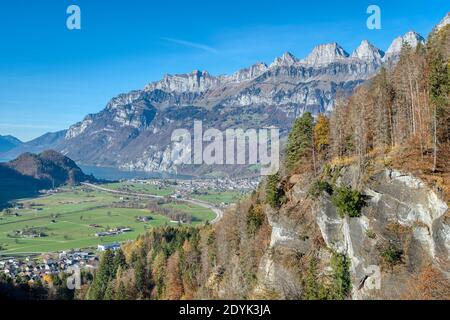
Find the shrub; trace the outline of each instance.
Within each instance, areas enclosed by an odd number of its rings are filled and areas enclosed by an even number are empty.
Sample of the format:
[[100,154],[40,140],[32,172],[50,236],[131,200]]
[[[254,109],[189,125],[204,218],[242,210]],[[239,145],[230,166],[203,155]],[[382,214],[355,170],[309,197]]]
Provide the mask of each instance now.
[[370,229],[366,231],[366,236],[371,239],[375,239],[376,237],[376,233],[372,230]]
[[333,270],[333,279],[329,294],[329,298],[335,300],[342,300],[348,297],[350,293],[352,285],[351,286],[350,267],[350,262],[345,255],[334,252],[331,259],[331,266]]
[[338,214],[343,218],[346,214],[350,217],[359,217],[361,213],[361,210],[364,205],[363,195],[359,192],[348,187],[339,187],[334,190],[332,198],[332,202],[337,208]]
[[397,248],[393,245],[389,245],[388,247],[381,252],[381,256],[384,262],[391,267],[395,265],[400,264],[402,261],[403,250]]
[[302,281],[304,291],[303,295],[303,299],[308,300],[344,300],[349,296],[352,286],[350,272],[350,262],[345,255],[334,252],[333,251],[330,263],[332,269],[331,282],[319,278],[318,262],[316,258],[312,258],[303,278]]
[[303,295],[302,299],[307,300],[327,300],[328,296],[328,292],[326,287],[318,277],[318,272],[319,274],[317,263],[318,263],[317,259],[313,257],[310,261],[309,266],[306,271],[304,275],[302,280],[303,290]]
[[310,187],[308,191],[308,194],[314,198],[318,198],[324,191],[328,193],[330,196],[333,192],[333,189],[331,185],[326,181],[318,180],[314,182],[313,182]]
[[249,235],[253,235],[257,232],[264,221],[264,215],[263,210],[261,205],[257,203],[257,204],[251,206],[247,214],[247,228]]
[[279,186],[280,182],[280,178],[278,173],[268,177],[266,188],[266,201],[271,207],[276,208],[280,207],[282,203],[283,191]]
[[431,265],[428,265],[423,268],[419,274],[410,278],[407,283],[407,289],[403,295],[402,299],[413,300],[450,300],[450,281],[446,278],[445,274],[436,268]]
[[302,116],[296,119],[294,123],[291,131],[289,134],[287,146],[286,151],[286,156],[287,166],[289,170],[293,169],[300,159],[306,155],[311,150],[312,146],[314,123],[314,118],[310,112],[305,112]]

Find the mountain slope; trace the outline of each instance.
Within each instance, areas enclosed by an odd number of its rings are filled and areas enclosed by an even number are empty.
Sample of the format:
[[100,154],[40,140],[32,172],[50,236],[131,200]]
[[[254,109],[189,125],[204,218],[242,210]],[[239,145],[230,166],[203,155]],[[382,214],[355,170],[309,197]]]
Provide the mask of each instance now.
[[7,163],[0,164],[0,206],[6,205],[6,202],[18,198],[34,196],[42,189],[49,189],[63,185],[75,185],[85,181],[96,182],[94,177],[85,175],[79,167],[70,159],[55,151],[49,150],[38,154],[24,153],[16,159]]
[[386,52],[385,56],[383,57],[383,61],[387,62],[390,61],[394,61],[398,60],[400,52],[405,45],[409,46],[413,48],[417,47],[420,44],[424,45],[425,40],[422,36],[417,33],[413,31],[408,31],[405,35],[397,37],[391,44]]
[[27,152],[34,153],[39,153],[45,150],[53,149],[65,138],[66,130],[56,132],[52,133],[47,133],[37,138],[27,142],[22,143],[17,145],[13,148],[0,153],[0,158],[5,159],[11,160],[16,158],[20,155]]
[[22,142],[18,139],[14,137],[9,135],[5,136],[1,136],[0,134],[0,153],[9,151],[9,150],[13,149],[22,144]]

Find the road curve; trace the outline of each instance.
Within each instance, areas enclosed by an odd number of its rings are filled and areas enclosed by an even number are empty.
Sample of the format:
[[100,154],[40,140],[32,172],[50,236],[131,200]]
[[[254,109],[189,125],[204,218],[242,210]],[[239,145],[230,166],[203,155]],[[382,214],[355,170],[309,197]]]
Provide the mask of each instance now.
[[[90,188],[106,192],[120,195],[131,196],[143,197],[153,199],[163,199],[166,197],[161,196],[142,193],[127,192],[123,191],[110,189],[103,187],[99,185],[83,182],[81,184]],[[217,207],[210,203],[204,201],[192,199],[183,199],[185,198],[177,199],[175,200],[186,202],[200,206],[211,210],[217,215],[210,223],[214,224],[221,220],[223,216],[223,210]]]

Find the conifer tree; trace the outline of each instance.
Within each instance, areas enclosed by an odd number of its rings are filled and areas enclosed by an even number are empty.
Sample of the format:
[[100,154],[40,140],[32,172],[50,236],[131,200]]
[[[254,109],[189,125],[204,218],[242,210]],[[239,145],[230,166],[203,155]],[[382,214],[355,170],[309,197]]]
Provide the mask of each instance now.
[[292,170],[301,158],[307,154],[309,155],[312,147],[313,136],[314,120],[312,115],[310,112],[306,112],[294,122],[294,124],[288,138],[288,143],[286,151],[286,157],[287,165],[288,169]]

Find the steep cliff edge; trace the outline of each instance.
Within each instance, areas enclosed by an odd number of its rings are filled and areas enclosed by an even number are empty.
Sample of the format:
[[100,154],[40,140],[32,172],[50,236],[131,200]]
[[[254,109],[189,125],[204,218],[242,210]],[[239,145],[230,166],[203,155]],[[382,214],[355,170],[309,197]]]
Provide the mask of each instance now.
[[[384,169],[371,176],[363,188],[364,205],[359,217],[341,216],[332,202],[330,195],[324,191],[314,200],[311,196],[306,182],[299,176],[292,176],[289,180],[294,182],[286,191],[287,201],[280,209],[276,211],[267,206],[265,211],[272,230],[270,244],[260,264],[257,287],[254,292],[274,292],[281,298],[293,299],[304,298],[309,289],[307,279],[311,258],[316,260],[316,281],[324,284],[333,282],[332,258],[334,254],[340,254],[348,258],[351,289],[348,297],[355,299],[397,299],[405,297],[409,289],[408,284],[414,276],[430,264],[450,278],[450,217],[448,205],[430,188],[421,180],[411,175],[392,169]],[[342,185],[351,186],[356,168],[349,166],[336,170],[333,174],[337,187]]]

